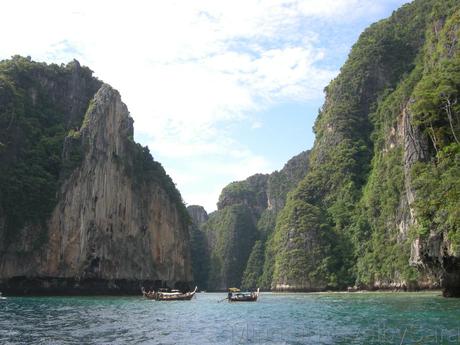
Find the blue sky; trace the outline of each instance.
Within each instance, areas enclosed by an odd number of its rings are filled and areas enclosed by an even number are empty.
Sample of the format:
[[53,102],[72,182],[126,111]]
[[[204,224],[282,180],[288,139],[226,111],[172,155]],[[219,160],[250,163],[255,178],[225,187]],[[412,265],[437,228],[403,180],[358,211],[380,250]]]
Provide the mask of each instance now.
[[257,172],[268,173],[281,168],[290,157],[312,146],[314,139],[312,128],[317,112],[324,100],[323,89],[338,72],[359,34],[372,23],[388,16],[407,0],[241,0],[223,1],[215,0],[143,1],[62,1],[52,0],[34,1],[17,0],[3,2],[0,30],[9,34],[2,37],[1,59],[15,54],[28,55],[38,61],[65,63],[75,58],[95,71],[95,75],[119,90],[135,121],[135,139],[148,146],[154,157],[163,164],[176,183],[186,204],[201,204],[209,211],[214,210],[220,190],[230,182],[243,179]]

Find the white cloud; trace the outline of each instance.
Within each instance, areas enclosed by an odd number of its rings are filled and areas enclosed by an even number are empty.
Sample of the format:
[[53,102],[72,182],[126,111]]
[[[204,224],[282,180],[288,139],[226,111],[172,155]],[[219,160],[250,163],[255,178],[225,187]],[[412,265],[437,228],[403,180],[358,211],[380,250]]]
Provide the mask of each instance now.
[[252,123],[251,128],[254,129],[258,129],[263,127],[263,123],[260,121],[256,120]]
[[[194,160],[231,180],[245,177],[253,173],[273,168],[268,160],[253,153],[247,147],[239,147],[236,142],[225,130],[227,124],[239,121],[257,129],[261,123],[250,116],[280,102],[303,101],[321,98],[323,88],[337,72],[317,66],[325,56],[325,50],[319,46],[318,34],[304,27],[309,18],[347,21],[354,17],[378,11],[382,5],[370,0],[243,0],[221,1],[212,0],[180,1],[69,1],[47,0],[42,1],[10,0],[2,4],[2,18],[0,30],[6,34],[2,36],[2,58],[15,54],[31,55],[34,59],[62,63],[75,57],[95,71],[97,76],[119,89],[135,120],[136,132],[147,138],[152,152],[159,159],[177,182],[187,202],[196,203],[206,199],[206,207],[212,208],[210,200],[223,185],[207,185],[208,170],[200,171],[198,164],[174,168],[174,159]],[[188,175],[201,177],[194,183],[202,186],[202,193],[191,193]]]

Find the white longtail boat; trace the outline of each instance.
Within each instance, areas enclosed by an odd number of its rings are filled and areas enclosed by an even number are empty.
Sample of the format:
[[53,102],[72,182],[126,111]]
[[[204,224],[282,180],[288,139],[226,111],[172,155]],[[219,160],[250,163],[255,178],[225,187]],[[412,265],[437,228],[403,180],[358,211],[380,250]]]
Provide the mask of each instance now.
[[144,297],[155,300],[160,301],[172,301],[187,300],[191,300],[195,294],[197,290],[197,287],[195,287],[194,291],[185,293],[180,293],[182,292],[175,290],[170,291],[172,292],[150,291],[146,291],[142,287],[142,292]]

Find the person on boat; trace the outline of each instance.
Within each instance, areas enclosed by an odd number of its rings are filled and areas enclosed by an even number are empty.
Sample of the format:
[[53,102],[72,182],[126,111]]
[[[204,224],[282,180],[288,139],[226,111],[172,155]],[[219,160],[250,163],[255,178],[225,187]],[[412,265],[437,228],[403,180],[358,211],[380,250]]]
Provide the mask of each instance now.
[[231,300],[232,296],[232,292],[230,291],[229,290],[227,299],[230,300]]

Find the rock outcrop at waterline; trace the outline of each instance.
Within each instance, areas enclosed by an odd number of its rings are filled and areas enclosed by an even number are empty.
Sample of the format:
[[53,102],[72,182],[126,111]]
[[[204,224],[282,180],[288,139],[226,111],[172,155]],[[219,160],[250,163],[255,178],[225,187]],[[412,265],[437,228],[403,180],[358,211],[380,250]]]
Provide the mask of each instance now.
[[[12,222],[13,212],[2,217],[0,233],[4,239],[0,254],[0,269],[1,289],[6,292],[67,293],[138,293],[141,285],[152,286],[166,285],[173,286],[185,285],[192,281],[189,235],[188,231],[189,219],[179,193],[159,163],[154,161],[148,150],[133,142],[133,121],[118,92],[106,84],[96,81],[100,86],[92,98],[87,97],[85,110],[78,114],[80,125],[75,127],[76,120],[69,121],[73,125],[64,131],[58,175],[55,202],[50,212],[39,215],[41,219],[26,219],[22,224]],[[44,85],[55,82],[52,75],[47,74],[37,83]],[[78,90],[75,94],[65,94],[60,96],[85,102]],[[34,71],[40,71],[43,67],[32,62],[20,61]],[[43,96],[40,105],[53,103],[53,93]],[[22,144],[11,140],[8,149],[13,150]],[[15,80],[16,89],[25,88],[21,80]],[[64,120],[71,111],[62,106]],[[35,210],[22,209],[24,215]],[[10,201],[3,199],[1,208]],[[60,124],[48,121],[49,126]],[[2,188],[2,195],[6,194],[6,188]],[[65,128],[67,121],[60,121]],[[17,154],[15,162],[22,158]],[[35,78],[32,72],[28,77]]]

